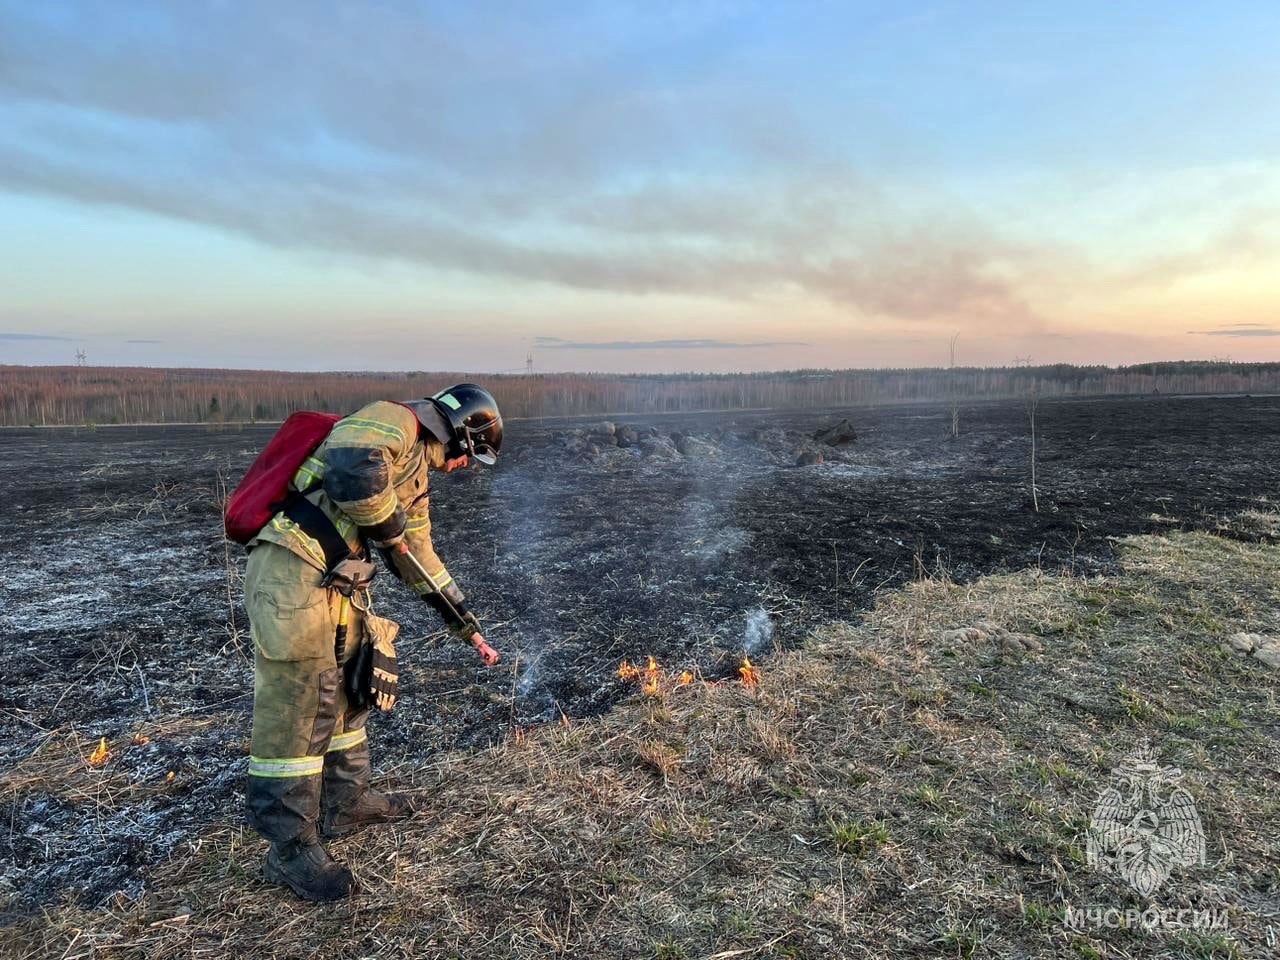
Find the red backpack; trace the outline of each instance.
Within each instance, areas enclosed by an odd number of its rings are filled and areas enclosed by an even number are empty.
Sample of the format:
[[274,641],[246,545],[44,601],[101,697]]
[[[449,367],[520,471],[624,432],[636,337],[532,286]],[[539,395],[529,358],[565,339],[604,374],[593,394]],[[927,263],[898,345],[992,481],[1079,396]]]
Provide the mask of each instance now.
[[224,527],[228,540],[247,545],[286,503],[290,493],[289,486],[298,469],[326,438],[335,424],[342,418],[338,415],[308,411],[300,411],[289,415],[264,449],[254,461],[227,501],[224,519]]

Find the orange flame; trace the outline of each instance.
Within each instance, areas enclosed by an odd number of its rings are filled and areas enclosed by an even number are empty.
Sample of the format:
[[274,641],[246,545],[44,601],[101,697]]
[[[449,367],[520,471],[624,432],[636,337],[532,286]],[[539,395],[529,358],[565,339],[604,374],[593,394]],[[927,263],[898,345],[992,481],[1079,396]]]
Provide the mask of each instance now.
[[102,766],[107,760],[110,754],[107,745],[107,741],[104,735],[101,739],[97,747],[87,759],[87,763],[91,766],[95,767]]
[[175,780],[176,772],[170,769],[167,774],[165,779],[166,783],[171,783]]
[[739,668],[739,672],[742,683],[750,688],[755,688],[759,684],[761,677],[760,673],[752,664],[748,656],[744,655],[742,662]]
[[647,666],[643,672],[644,676],[644,681],[642,687],[642,692],[648,696],[656,696],[660,691],[661,672],[654,657],[651,654],[647,659]]
[[140,733],[138,733],[131,739],[134,746],[144,746],[150,743],[150,737]]
[[[664,681],[663,670],[653,655],[646,656],[646,665],[642,668],[624,659],[618,668],[617,675],[620,679],[635,681],[640,684],[642,693],[647,696],[659,696],[662,690]],[[697,677],[692,671],[686,669],[678,675],[672,674],[667,680],[678,686],[686,686],[692,684]]]

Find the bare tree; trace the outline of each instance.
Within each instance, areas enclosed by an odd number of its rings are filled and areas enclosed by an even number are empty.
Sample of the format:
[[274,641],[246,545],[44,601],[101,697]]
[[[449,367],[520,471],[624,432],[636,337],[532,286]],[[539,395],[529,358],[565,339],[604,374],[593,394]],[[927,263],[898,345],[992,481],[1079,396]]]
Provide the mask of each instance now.
[[1039,513],[1037,474],[1037,445],[1036,418],[1040,396],[1038,384],[1033,382],[1027,400],[1027,410],[1030,424],[1031,444],[1030,464],[1031,468],[1031,489],[1034,511]]
[[954,440],[959,437],[959,412],[958,393],[955,378],[955,366],[956,344],[961,333],[957,332],[950,341],[950,362],[952,399],[951,406],[951,436]]

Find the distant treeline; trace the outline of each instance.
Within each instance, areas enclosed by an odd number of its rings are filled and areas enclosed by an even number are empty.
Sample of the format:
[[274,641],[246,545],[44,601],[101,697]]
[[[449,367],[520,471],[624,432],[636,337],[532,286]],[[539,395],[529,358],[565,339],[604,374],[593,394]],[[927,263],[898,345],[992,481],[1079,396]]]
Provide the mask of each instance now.
[[810,370],[749,374],[621,375],[609,374],[567,374],[498,375],[451,373],[318,373],[201,369],[0,366],[0,425],[280,420],[292,410],[350,411],[373,399],[419,398],[460,380],[479,380],[495,393],[505,414],[512,417],[827,406],[924,401],[940,402],[1023,397],[1037,392],[1043,398],[1161,393],[1280,392],[1280,363],[1246,364],[1188,361],[1118,367],[1061,365],[1005,368]]

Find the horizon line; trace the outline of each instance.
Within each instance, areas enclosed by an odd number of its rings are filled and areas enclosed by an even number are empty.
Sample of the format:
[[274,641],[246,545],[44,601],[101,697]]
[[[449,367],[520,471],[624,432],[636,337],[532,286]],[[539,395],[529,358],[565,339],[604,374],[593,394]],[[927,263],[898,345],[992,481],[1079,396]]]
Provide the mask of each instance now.
[[87,371],[133,370],[188,372],[285,374],[291,376],[326,376],[427,377],[449,375],[518,379],[557,376],[596,377],[628,377],[649,379],[679,377],[751,377],[805,374],[847,374],[856,373],[1039,370],[1058,368],[1086,370],[1097,369],[1121,371],[1144,367],[1202,364],[1244,368],[1280,365],[1280,360],[1244,361],[1213,358],[1186,358],[1174,360],[1154,360],[1123,364],[1056,362],[1028,364],[960,365],[953,366],[919,365],[868,367],[802,367],[721,372],[713,371],[687,370],[659,372],[546,370],[529,372],[521,369],[483,370],[328,369],[314,370],[261,367],[211,367],[182,365],[114,364],[68,364],[40,363],[24,364],[0,363],[0,374],[13,370]]

